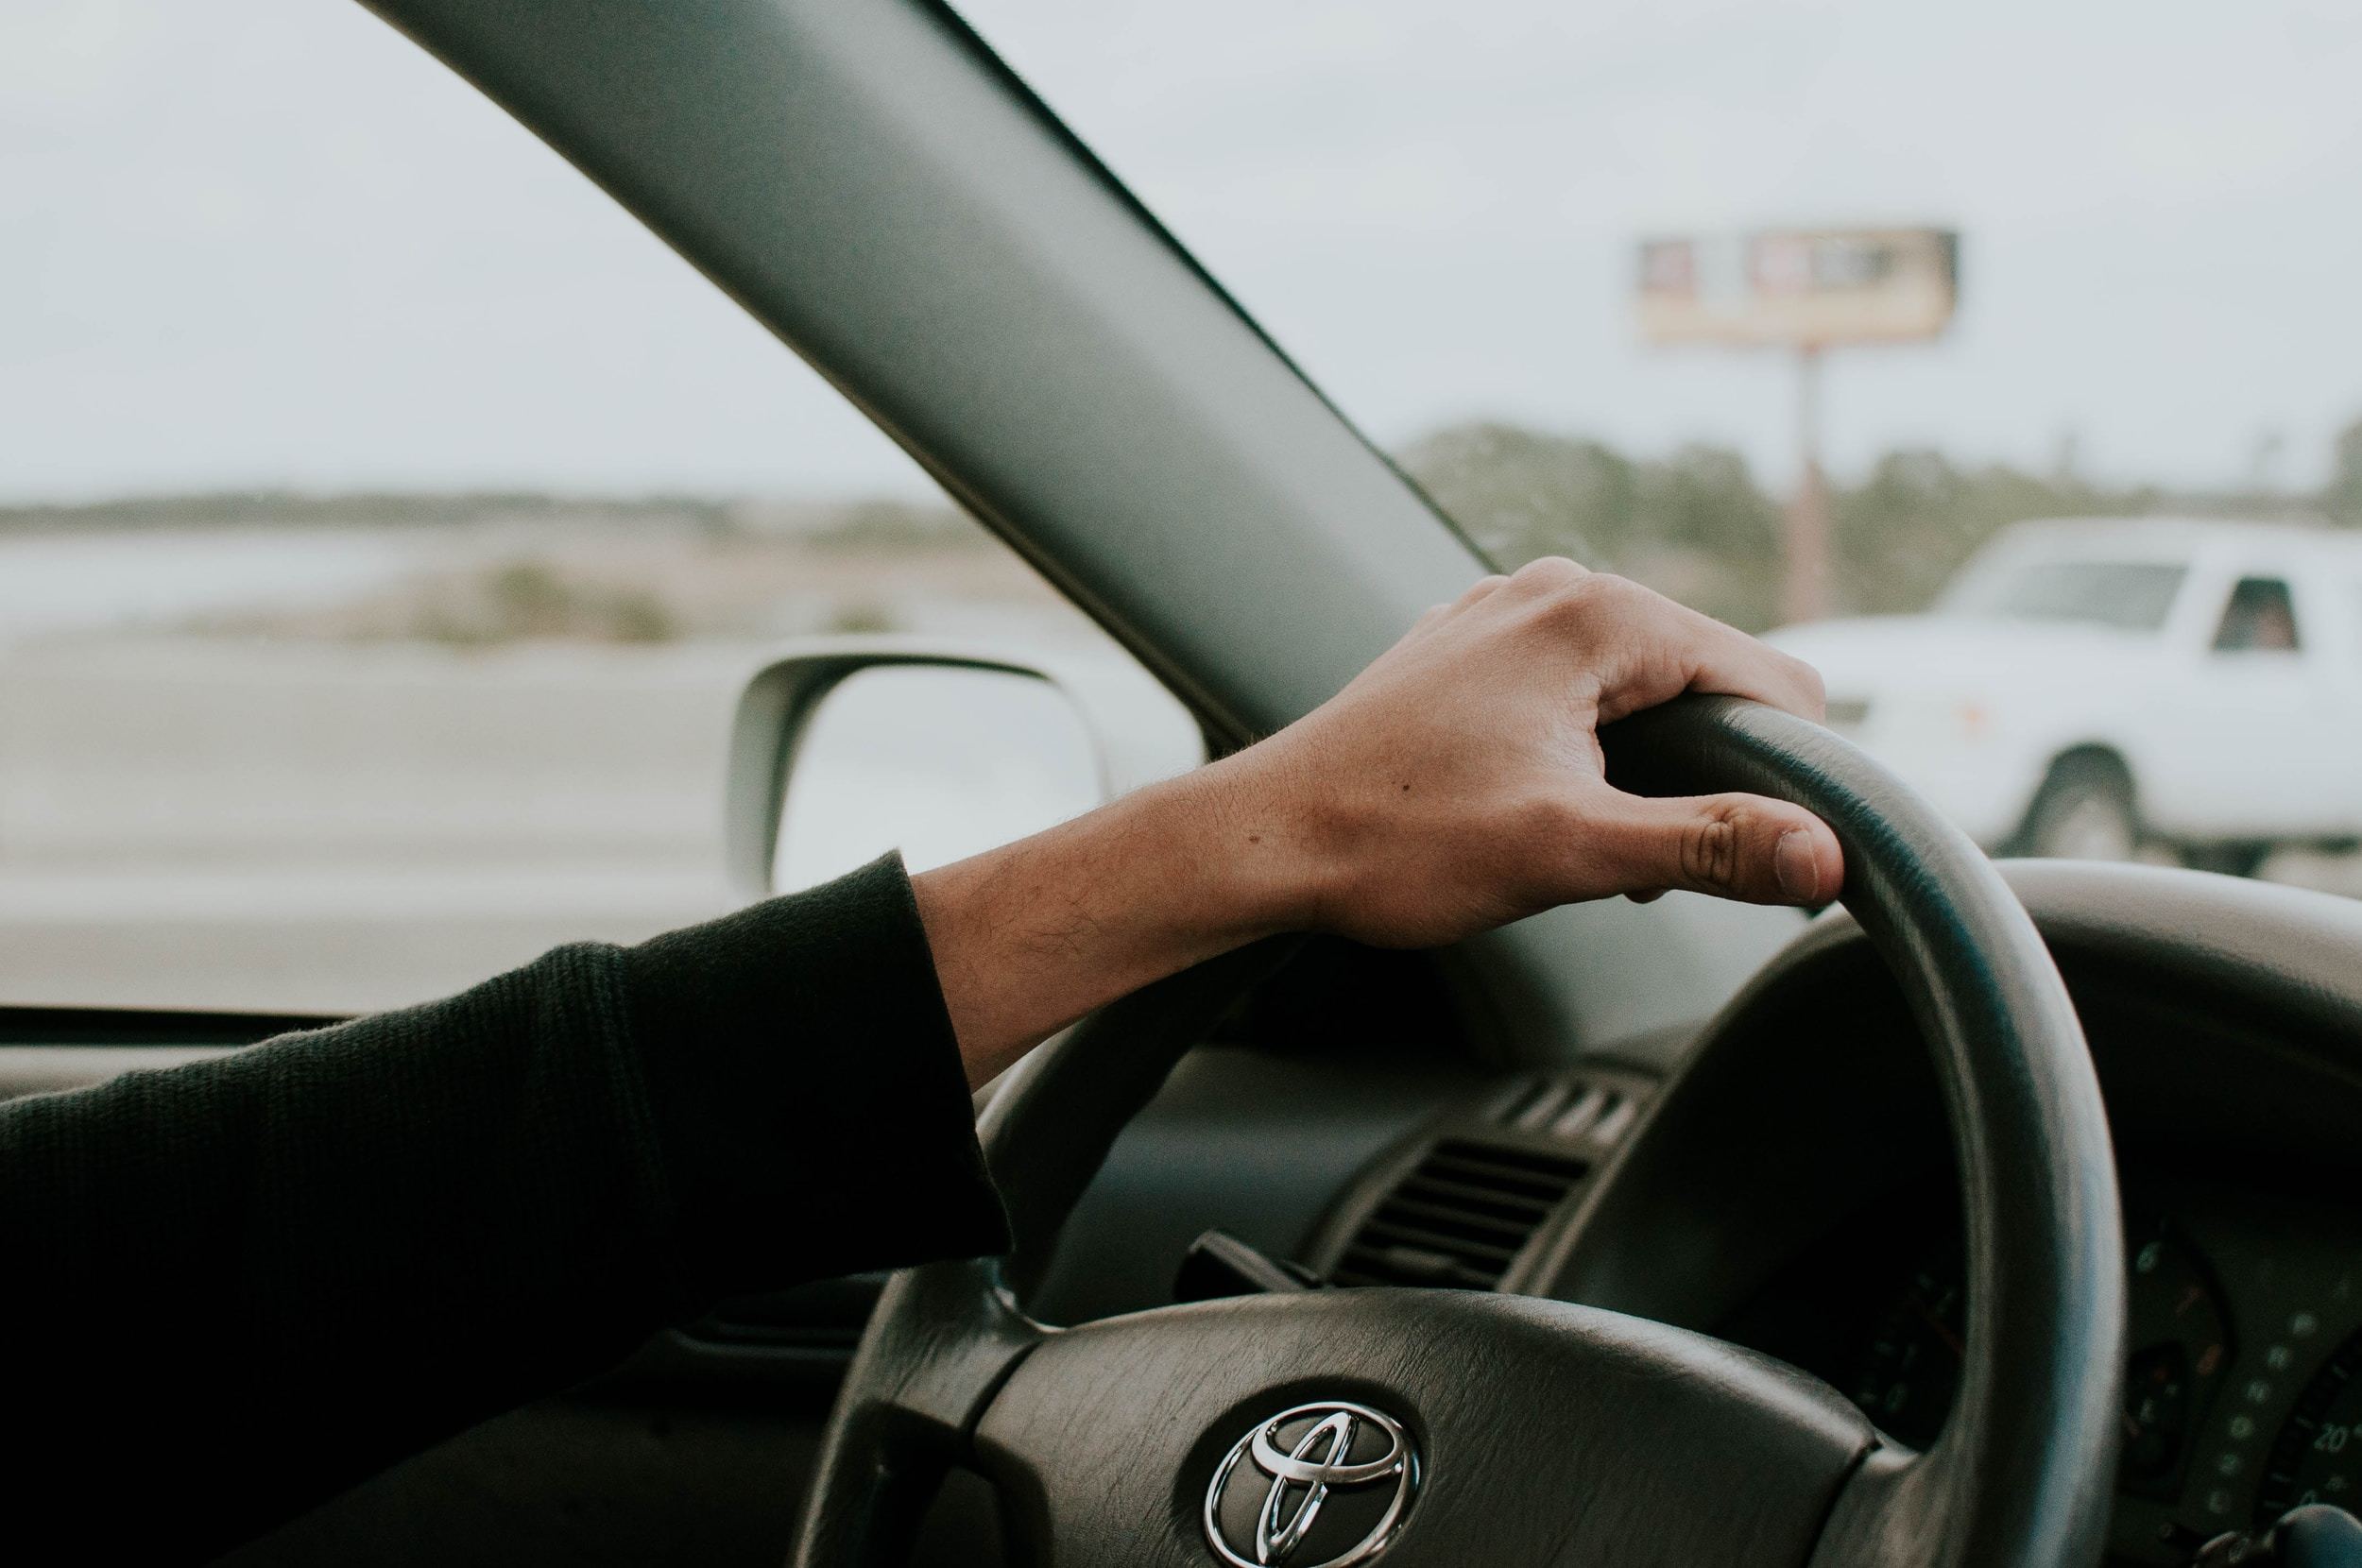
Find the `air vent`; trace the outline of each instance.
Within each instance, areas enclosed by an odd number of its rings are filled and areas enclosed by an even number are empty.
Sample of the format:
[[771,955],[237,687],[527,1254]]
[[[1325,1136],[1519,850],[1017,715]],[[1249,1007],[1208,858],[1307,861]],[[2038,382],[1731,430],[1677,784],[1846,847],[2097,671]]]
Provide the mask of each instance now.
[[1520,1250],[1589,1168],[1584,1161],[1469,1140],[1453,1139],[1437,1142],[1414,1169],[1361,1223],[1330,1276],[1338,1286],[1409,1285],[1490,1289],[1498,1283]]
[[1639,1107],[1635,1097],[1622,1088],[1579,1076],[1541,1079],[1528,1085],[1502,1106],[1495,1123],[1504,1129],[1566,1142],[1614,1143],[1628,1129]]

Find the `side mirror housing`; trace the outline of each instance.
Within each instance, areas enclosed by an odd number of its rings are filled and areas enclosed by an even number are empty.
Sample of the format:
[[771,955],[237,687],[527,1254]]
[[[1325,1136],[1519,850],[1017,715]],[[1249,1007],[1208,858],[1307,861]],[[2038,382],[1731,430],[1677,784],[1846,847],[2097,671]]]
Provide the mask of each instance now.
[[813,885],[899,847],[915,872],[965,857],[1078,815],[1130,789],[1196,765],[1205,758],[1204,739],[1185,707],[1129,661],[1111,656],[1018,654],[894,638],[832,638],[792,646],[752,676],[741,697],[733,724],[726,785],[726,853],[731,884],[750,899]]

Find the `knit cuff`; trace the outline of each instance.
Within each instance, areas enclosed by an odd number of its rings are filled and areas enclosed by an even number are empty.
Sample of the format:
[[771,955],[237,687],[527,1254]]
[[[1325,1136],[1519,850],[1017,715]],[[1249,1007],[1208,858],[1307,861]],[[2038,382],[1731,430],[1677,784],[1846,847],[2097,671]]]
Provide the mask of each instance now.
[[1007,1224],[975,1136],[972,1101],[914,895],[899,856],[891,854],[832,882],[652,940],[625,953],[634,1028],[676,1219],[685,1311],[701,1310],[712,1297],[938,1258],[992,1254],[1008,1247]]

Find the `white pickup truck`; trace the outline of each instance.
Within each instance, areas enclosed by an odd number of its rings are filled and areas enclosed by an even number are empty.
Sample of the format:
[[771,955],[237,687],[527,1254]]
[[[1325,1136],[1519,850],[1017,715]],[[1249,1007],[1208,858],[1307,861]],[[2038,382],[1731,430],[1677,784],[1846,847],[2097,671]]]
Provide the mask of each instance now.
[[1806,623],[1777,631],[1770,640],[1817,665],[1827,680],[1831,724],[1881,758],[1994,852],[2122,859],[2156,844],[2200,866],[2247,875],[2276,846],[2351,847],[2362,834],[2362,535],[2330,529],[2171,519],[2024,521],[2001,533],[1962,570],[1929,614]]

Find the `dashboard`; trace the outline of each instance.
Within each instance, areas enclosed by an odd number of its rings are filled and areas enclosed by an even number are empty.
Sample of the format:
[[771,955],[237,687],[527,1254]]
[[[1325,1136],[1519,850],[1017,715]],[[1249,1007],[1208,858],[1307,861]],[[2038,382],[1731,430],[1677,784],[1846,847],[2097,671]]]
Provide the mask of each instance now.
[[[2215,1182],[2153,1177],[2136,1167],[2124,1171],[2129,1313],[2119,1467],[2111,1549],[2123,1563],[2184,1563],[2202,1541],[2226,1530],[2267,1524],[2301,1502],[2362,1503],[2362,1217],[2317,1200]],[[1966,1303],[1964,1247],[1958,1230],[1939,1219],[1952,1205],[1948,1190],[1929,1186],[1849,1221],[1805,1254],[1721,1326],[1724,1336],[1806,1368],[1844,1392],[1891,1437],[1922,1449],[1936,1440],[1949,1412],[1960,1366]]]
[[[1792,953],[1705,1034],[1629,1041],[1565,1066],[1521,1069],[1371,1048],[1375,1023],[1308,1053],[1260,1047],[1201,1053],[1121,1143],[1062,1252],[1067,1320],[1168,1300],[1173,1260],[1199,1228],[1217,1224],[1339,1285],[1439,1286],[1561,1297],[1713,1334],[1803,1367],[1850,1397],[1898,1442],[1936,1441],[1950,1407],[1966,1309],[1960,1203],[1942,1095],[1913,1018],[1869,945],[1841,926]],[[2187,1563],[2202,1541],[2317,1499],[2362,1509],[2362,905],[2145,869],[2007,867],[2049,942],[2081,1015],[2108,1109],[2125,1199],[2130,1322],[2111,1560],[2121,1565]],[[1292,1031],[1320,1012],[1300,1000],[1284,1020]]]
[[[1826,923],[1732,1014],[1706,1030],[1625,1039],[1569,1062],[1527,1063],[1471,1037],[1459,1001],[1434,961],[1315,941],[1189,1056],[1122,1135],[1076,1211],[1031,1308],[1049,1321],[1074,1322],[1172,1301],[1176,1267],[1201,1231],[1217,1226],[1337,1286],[1408,1284],[1557,1296],[1709,1333],[1800,1366],[1852,1398],[1895,1440],[1922,1446],[1942,1435],[1965,1322],[1960,1216],[1942,1097],[1912,1017],[1867,945]],[[2125,1203],[2130,1319],[2111,1554],[2122,1565],[2187,1563],[2199,1541],[2310,1501],[2362,1502],[2362,902],[2133,868],[2005,867],[2049,942],[2081,1014],[2108,1108]],[[875,1279],[826,1282],[662,1338],[603,1385],[602,1397],[664,1410],[745,1406],[751,1378],[779,1401],[811,1400],[814,1425],[875,1294]],[[0,1021],[0,1088],[52,1088],[72,1075],[182,1057],[315,1021],[71,1017],[21,1011]],[[446,1508],[471,1531],[514,1524],[506,1493],[491,1520],[462,1454]],[[516,1428],[516,1472],[583,1448],[529,1423]],[[547,1482],[568,1497],[604,1483],[573,1472]],[[978,1560],[970,1529],[944,1560]]]
[[[2111,1559],[2125,1564],[2184,1564],[2215,1534],[2268,1523],[2299,1503],[2324,1501],[2362,1510],[2362,1206],[2353,1188],[2316,1184],[2291,1156],[2244,1181],[2188,1174],[2189,1158],[2136,1155],[2123,1164],[2129,1324]],[[1867,1177],[1849,1194],[1777,1182],[1776,1219],[1726,1199],[1724,1222],[1698,1226],[1698,1211],[1652,1226],[1644,1271],[1655,1296],[1620,1304],[1758,1350],[1808,1371],[1848,1396],[1890,1437],[1917,1449],[1937,1441],[1950,1412],[1967,1334],[1966,1266],[1956,1185],[1941,1159],[1861,1200],[1884,1179]],[[1619,1293],[1614,1273],[1583,1261],[1585,1231],[1600,1220],[1624,1145],[1666,1091],[1646,1072],[1594,1067],[1492,1084],[1428,1121],[1359,1171],[1303,1254],[1331,1286],[1399,1285],[1515,1290],[1608,1304]],[[1942,1146],[1942,1123],[1926,1099],[1900,1097],[1895,1127],[1917,1125],[1919,1149]],[[1801,1141],[1847,1154],[1865,1143],[1833,1108],[1834,1127],[1789,1126]],[[1687,1297],[1664,1290],[1687,1256],[1739,1261],[1729,1274],[1708,1270]],[[1779,1238],[1753,1267],[1741,1236],[1769,1233]],[[1890,1063],[1914,1059],[1891,1040]]]

